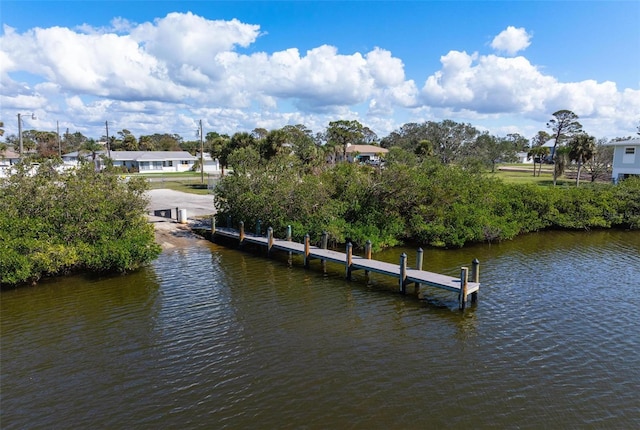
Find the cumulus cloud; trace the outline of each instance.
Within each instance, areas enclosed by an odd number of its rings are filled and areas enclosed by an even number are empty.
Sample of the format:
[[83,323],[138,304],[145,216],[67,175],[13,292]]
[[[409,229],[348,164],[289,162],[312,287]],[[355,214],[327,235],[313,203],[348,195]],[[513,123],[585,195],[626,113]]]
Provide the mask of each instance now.
[[531,35],[523,28],[516,28],[512,26],[509,26],[493,39],[491,43],[491,47],[499,52],[503,52],[509,55],[513,55],[527,48],[530,44]]
[[[558,109],[571,109],[582,117],[605,117],[619,121],[639,115],[640,94],[635,90],[619,90],[613,82],[588,81],[564,83],[544,73],[525,57],[514,55],[530,44],[531,35],[523,28],[509,27],[493,39],[490,46],[507,56],[450,51],[440,58],[441,68],[420,79],[424,84],[420,89],[414,79],[406,78],[404,61],[380,46],[366,52],[340,52],[337,46],[322,45],[303,51],[295,47],[273,52],[252,52],[251,47],[263,34],[259,25],[232,20],[210,20],[192,13],[171,13],[164,17],[140,24],[116,17],[108,28],[96,28],[86,25],[73,29],[61,27],[36,28],[20,33],[5,25],[0,40],[0,100],[4,106],[20,109],[48,109],[86,123],[104,124],[105,117],[122,117],[122,128],[134,129],[129,120],[142,131],[159,132],[158,127],[165,127],[177,133],[191,130],[192,116],[216,115],[210,124],[217,131],[231,133],[260,126],[267,128],[302,123],[317,131],[334,119],[364,119],[388,132],[394,128],[392,118],[400,110],[409,117],[436,120],[463,114],[465,118],[517,115],[539,119]],[[26,75],[31,82],[29,87],[23,81]]]

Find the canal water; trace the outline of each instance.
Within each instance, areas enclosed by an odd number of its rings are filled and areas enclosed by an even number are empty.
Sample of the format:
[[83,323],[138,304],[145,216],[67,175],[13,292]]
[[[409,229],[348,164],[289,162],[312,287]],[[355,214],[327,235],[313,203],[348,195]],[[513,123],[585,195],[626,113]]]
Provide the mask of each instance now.
[[[301,260],[283,254],[271,259],[197,240],[192,247],[165,252],[147,268],[125,276],[95,277],[77,276],[1,292],[1,397],[1,429],[134,428],[226,429],[273,428],[336,429],[511,428],[640,428],[640,232],[543,232],[496,245],[481,245],[458,250],[425,250],[424,268],[454,276],[475,257],[481,261],[481,287],[478,303],[461,313],[453,293],[424,289],[424,300],[398,294],[394,280],[356,272],[353,282],[344,281],[344,268],[312,262],[311,269],[303,269]],[[415,248],[400,248],[376,255],[394,263],[404,251],[413,265]]]

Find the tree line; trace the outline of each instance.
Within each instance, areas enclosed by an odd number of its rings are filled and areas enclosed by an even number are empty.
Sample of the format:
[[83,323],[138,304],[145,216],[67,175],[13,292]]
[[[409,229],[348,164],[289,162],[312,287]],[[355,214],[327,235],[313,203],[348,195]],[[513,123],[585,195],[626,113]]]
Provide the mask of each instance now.
[[350,242],[361,248],[369,239],[377,249],[409,242],[438,247],[460,247],[470,243],[509,240],[520,234],[553,228],[584,229],[620,227],[635,229],[640,228],[640,179],[628,180],[617,186],[610,184],[592,184],[587,187],[547,187],[506,183],[492,176],[458,165],[446,165],[433,155],[419,159],[406,149],[395,147],[389,152],[384,169],[353,163],[320,166],[308,165],[292,154],[280,154],[268,160],[242,155],[235,151],[231,158],[238,167],[219,181],[215,191],[218,222],[224,225],[229,216],[235,226],[242,220],[250,230],[259,220],[263,226],[272,226],[276,235],[284,236],[289,224],[299,242],[307,232],[317,243],[325,230],[334,244]]
[[[584,168],[588,171],[592,181],[603,178],[610,167],[613,154],[612,148],[605,145],[607,139],[597,139],[584,131],[576,114],[568,110],[561,110],[554,113],[546,125],[548,131],[540,131],[530,139],[516,133],[499,136],[480,131],[472,125],[448,120],[405,124],[381,139],[372,130],[355,120],[340,120],[330,122],[324,131],[316,133],[301,124],[289,125],[273,130],[257,128],[250,132],[240,131],[230,136],[213,131],[205,134],[202,144],[199,140],[185,140],[178,134],[163,134],[143,135],[137,138],[128,130],[123,129],[110,136],[102,136],[99,140],[103,145],[77,132],[71,134],[68,129],[59,139],[57,133],[29,130],[23,131],[23,145],[26,150],[35,152],[40,161],[74,151],[83,151],[94,156],[100,150],[107,148],[120,151],[187,151],[194,155],[204,147],[204,151],[219,159],[224,169],[230,165],[229,158],[234,151],[243,149],[246,157],[255,156],[248,148],[253,148],[261,158],[268,159],[281,152],[290,151],[308,163],[313,161],[334,163],[339,159],[345,159],[347,144],[369,144],[388,149],[399,147],[419,157],[434,157],[444,164],[454,164],[470,168],[494,170],[499,162],[516,162],[516,153],[525,153],[534,160],[533,175],[540,175],[543,162],[553,165],[554,184],[570,163],[575,163],[578,169],[577,182]],[[17,136],[7,136],[4,146],[17,144]],[[553,141],[553,147],[543,146],[549,141]]]

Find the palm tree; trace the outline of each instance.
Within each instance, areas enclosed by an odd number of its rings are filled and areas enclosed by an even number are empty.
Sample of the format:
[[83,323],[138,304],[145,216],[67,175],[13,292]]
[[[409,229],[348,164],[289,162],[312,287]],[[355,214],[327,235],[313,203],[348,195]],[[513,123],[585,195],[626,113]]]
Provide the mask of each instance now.
[[584,163],[590,160],[593,156],[596,148],[595,140],[594,136],[590,136],[585,133],[581,133],[572,138],[569,143],[569,159],[578,163],[578,168],[576,180],[576,186],[579,186],[582,167]]
[[84,142],[81,148],[81,151],[91,154],[93,164],[94,164],[96,171],[99,170],[97,160],[96,162],[97,153],[103,149],[103,147],[93,139],[89,139],[85,142]]

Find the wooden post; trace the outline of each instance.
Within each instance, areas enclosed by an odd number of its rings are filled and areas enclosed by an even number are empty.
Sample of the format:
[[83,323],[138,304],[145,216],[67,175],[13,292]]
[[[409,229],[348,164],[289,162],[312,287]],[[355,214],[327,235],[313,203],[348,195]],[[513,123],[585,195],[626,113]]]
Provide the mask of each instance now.
[[[365,258],[370,260],[372,256],[372,244],[370,240],[366,240],[368,241],[365,244]],[[369,275],[369,271],[367,270],[365,270],[365,276],[367,276]]]
[[261,220],[257,220],[256,225],[256,236],[261,236]]
[[403,294],[407,293],[406,292],[406,279],[407,273],[406,275],[407,267],[407,257],[406,253],[402,253],[400,259],[400,271],[399,278],[400,292]]
[[309,263],[310,245],[310,237],[307,233],[304,237],[304,265],[307,269],[309,267]]
[[211,231],[212,237],[215,233],[216,229],[216,224],[215,215],[212,215],[211,218]]
[[267,231],[268,238],[267,253],[269,255],[270,255],[273,244],[274,239],[273,236],[273,228],[271,227],[269,227]]
[[468,281],[468,267],[461,267],[461,272],[460,277],[461,287],[459,297],[459,309],[464,310],[466,306],[467,301]]
[[[416,258],[416,270],[417,270],[421,271],[423,267],[423,258],[424,252],[422,248],[418,248]],[[415,292],[419,294],[420,285],[422,285],[418,282],[416,282],[415,285]]]
[[352,264],[352,250],[353,246],[351,242],[348,242],[346,246],[346,278],[347,280],[351,280]]
[[[323,231],[321,238],[321,244],[320,244],[322,249],[326,250],[328,246],[328,235],[327,231]],[[326,260],[322,258],[321,263],[323,271],[324,272],[326,272]]]
[[176,222],[179,222],[179,207],[176,207]]
[[[478,259],[476,257],[472,262],[471,276],[472,282],[476,283],[480,283],[479,277],[480,273],[480,269],[479,267],[480,263]],[[471,295],[471,299],[472,303],[477,302],[478,298],[478,292],[476,289]]]
[[[290,242],[292,241],[292,230],[291,225],[288,225],[287,227],[286,236],[286,240]],[[288,263],[290,267],[292,263],[292,253],[293,252],[289,251],[288,256]]]
[[239,226],[239,242],[242,246],[244,239],[245,232],[244,231],[244,222],[242,221],[240,221]]
[[232,226],[232,220],[231,215],[227,215],[226,222],[227,220],[227,228],[231,228]]

